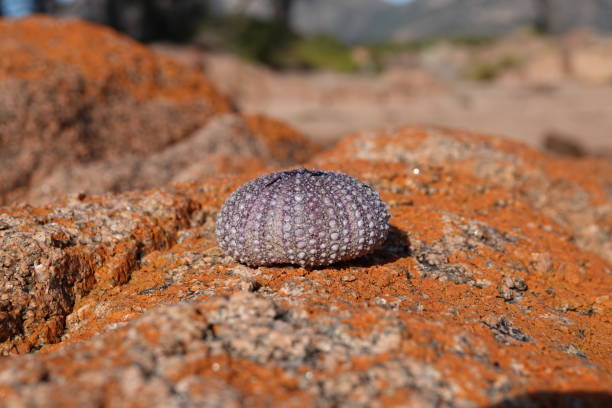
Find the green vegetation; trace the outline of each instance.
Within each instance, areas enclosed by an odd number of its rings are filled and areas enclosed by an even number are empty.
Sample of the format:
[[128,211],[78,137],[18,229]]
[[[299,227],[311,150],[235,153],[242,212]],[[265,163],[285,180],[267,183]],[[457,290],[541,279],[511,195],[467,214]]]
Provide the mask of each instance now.
[[252,18],[244,16],[230,16],[230,17],[207,20],[200,31],[200,37],[211,47],[228,50],[249,60],[277,68],[321,69],[345,72],[353,72],[357,67],[351,58],[350,49],[334,38],[326,35],[304,36],[297,34],[282,24]]
[[224,18],[206,19],[198,36],[209,46],[230,51],[246,59],[272,66],[278,66],[281,56],[294,41],[299,37],[282,24],[260,20],[244,16],[231,16]]
[[479,81],[491,81],[497,78],[503,72],[516,67],[521,63],[515,56],[505,56],[493,61],[475,61],[471,67],[467,70],[466,75],[467,79]]
[[358,67],[351,56],[349,49],[334,38],[326,35],[318,35],[316,36],[298,38],[289,48],[283,58],[285,66],[316,69],[321,69],[345,72],[352,72],[356,71]]
[[479,47],[491,44],[497,39],[489,35],[471,34],[463,34],[446,37],[425,37],[399,42],[387,42],[371,44],[369,47],[372,51],[379,53],[417,52],[421,52],[442,43],[449,43],[455,45],[469,47]]
[[[248,60],[279,69],[330,70],[340,72],[355,72],[361,69],[378,71],[384,67],[386,60],[394,55],[403,54],[418,54],[432,47],[445,43],[459,47],[476,48],[491,44],[496,38],[483,35],[460,35],[448,37],[431,37],[402,42],[388,42],[366,45],[361,48],[362,63],[367,66],[360,66],[350,48],[331,36],[325,35],[303,36],[296,33],[286,25],[273,20],[262,20],[242,15],[208,18],[203,24],[198,37],[209,47],[230,51]],[[505,57],[496,61],[476,60],[468,70],[466,77],[473,80],[485,81],[495,79],[501,72],[518,64],[517,58]]]
[[496,37],[490,35],[482,34],[460,34],[445,39],[452,44],[457,45],[469,47],[479,47],[489,45],[496,41]]
[[417,54],[425,51],[435,46],[446,43],[462,47],[473,48],[486,46],[496,41],[495,37],[489,35],[477,34],[462,34],[458,35],[445,37],[427,37],[419,38],[407,41],[397,42],[386,42],[367,45],[372,55],[375,66],[381,68],[384,64],[385,59],[389,56],[400,54]]
[[403,42],[386,42],[371,44],[367,46],[367,47],[371,53],[375,66],[379,69],[383,66],[384,60],[389,56],[408,53],[415,54],[423,51],[439,43],[439,40],[431,38],[422,38]]

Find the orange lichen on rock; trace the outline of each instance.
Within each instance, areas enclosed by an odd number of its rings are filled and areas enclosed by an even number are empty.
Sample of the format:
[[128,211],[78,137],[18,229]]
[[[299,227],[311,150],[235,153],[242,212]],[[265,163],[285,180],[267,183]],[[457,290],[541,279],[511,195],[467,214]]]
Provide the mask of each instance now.
[[0,63],[0,81],[8,79],[21,79],[29,81],[43,80],[61,69],[77,70],[83,78],[84,93],[91,96],[112,90],[128,94],[138,100],[148,100],[156,98],[165,98],[178,102],[187,102],[202,99],[209,101],[216,111],[225,112],[231,110],[228,101],[196,70],[179,65],[168,58],[154,54],[144,46],[106,27],[76,20],[59,20],[42,16],[36,16],[14,21],[8,20],[0,21],[0,52],[3,57]]
[[246,123],[249,128],[261,141],[276,161],[283,162],[283,165],[291,165],[297,163],[302,163],[311,159],[321,149],[316,144],[299,132],[281,121],[262,115],[245,114],[244,116]]
[[[4,284],[2,311],[18,310],[44,320],[44,310],[35,299],[47,289],[44,285],[27,286],[32,274],[67,277],[59,287],[71,294],[57,321],[64,332],[36,343],[40,353],[6,358],[0,364],[0,397],[14,404],[29,404],[42,397],[68,406],[117,401],[157,406],[196,405],[206,400],[223,405],[331,406],[340,402],[352,406],[417,404],[422,406],[467,407],[499,404],[561,406],[566,402],[604,408],[609,401],[612,378],[612,277],[606,240],[610,206],[603,179],[610,176],[610,165],[597,160],[589,179],[582,165],[564,162],[551,180],[545,170],[557,160],[521,145],[488,137],[434,128],[409,128],[398,131],[357,135],[309,162],[307,166],[343,171],[372,185],[389,205],[391,230],[387,242],[376,252],[360,259],[311,270],[287,266],[251,268],[236,263],[219,249],[214,236],[215,215],[231,191],[252,177],[214,177],[149,192],[67,201],[64,207],[50,207],[44,211],[21,207],[0,210],[0,240],[17,244],[33,241],[52,252],[56,258],[100,251],[92,263],[86,292],[74,290],[80,271],[49,261],[44,251],[31,251],[21,263],[19,253],[2,244],[1,262],[9,265],[12,289]],[[30,350],[28,326],[14,326],[15,334],[2,341],[22,352]],[[591,224],[571,221],[581,213],[594,217]],[[18,292],[35,300],[19,303],[11,295]],[[0,316],[2,328],[18,322]]]
[[131,155],[154,154],[187,138],[216,115],[233,111],[230,102],[216,91],[207,79],[196,69],[180,65],[167,58],[156,55],[143,46],[105,27],[75,20],[59,20],[48,17],[37,16],[16,20],[0,20],[0,109],[2,115],[0,129],[0,205],[28,198],[36,188],[46,191],[46,178],[56,170],[70,168],[99,161],[114,160]]
[[59,20],[48,17],[35,16],[23,19],[0,21],[0,109],[3,113],[0,128],[0,204],[19,202],[46,203],[63,195],[75,193],[98,194],[150,188],[178,182],[194,180],[208,175],[248,173],[297,164],[309,159],[319,148],[298,132],[278,121],[260,116],[239,114],[198,69],[181,65],[106,27],[77,20]]
[[[546,216],[576,235],[577,242],[587,249],[595,251],[608,260],[612,262],[612,208],[609,182],[612,178],[612,167],[607,160],[599,158],[587,158],[571,161],[546,155],[517,142],[492,136],[442,128],[405,127],[394,132],[385,131],[363,133],[346,139],[336,148],[321,155],[312,163],[323,167],[327,161],[333,163],[355,159],[386,163],[401,164],[405,169],[419,175],[435,172],[436,166],[453,172],[445,177],[454,178],[453,188],[478,188],[483,191],[476,197],[479,201],[491,189],[505,190],[510,196],[501,197],[494,207],[503,207],[513,200],[519,199],[534,210]],[[458,207],[473,208],[465,202],[458,202]],[[473,181],[474,176],[483,181],[477,186]],[[488,200],[496,198],[496,194],[488,194]],[[481,215],[488,216],[486,211]]]

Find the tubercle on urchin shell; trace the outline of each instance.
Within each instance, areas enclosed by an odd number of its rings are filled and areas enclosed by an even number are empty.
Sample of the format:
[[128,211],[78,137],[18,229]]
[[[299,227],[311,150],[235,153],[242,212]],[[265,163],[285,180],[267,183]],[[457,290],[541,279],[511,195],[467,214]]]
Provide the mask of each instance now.
[[385,242],[389,229],[387,208],[377,192],[357,179],[342,173],[320,170],[310,170],[302,168],[268,174],[250,181],[237,189],[224,203],[217,217],[216,230],[217,239],[222,249],[240,262],[252,266],[279,264],[293,264],[312,267],[325,265],[362,256],[374,250]]

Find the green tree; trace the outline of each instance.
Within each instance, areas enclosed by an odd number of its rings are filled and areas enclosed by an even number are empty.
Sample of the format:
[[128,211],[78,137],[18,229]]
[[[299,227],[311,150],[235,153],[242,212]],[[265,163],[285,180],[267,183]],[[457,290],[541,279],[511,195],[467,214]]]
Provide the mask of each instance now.
[[189,39],[195,32],[202,19],[207,13],[207,2],[202,0],[106,0],[106,14],[108,24],[117,30],[122,31],[139,40],[144,42],[159,40],[184,41]]

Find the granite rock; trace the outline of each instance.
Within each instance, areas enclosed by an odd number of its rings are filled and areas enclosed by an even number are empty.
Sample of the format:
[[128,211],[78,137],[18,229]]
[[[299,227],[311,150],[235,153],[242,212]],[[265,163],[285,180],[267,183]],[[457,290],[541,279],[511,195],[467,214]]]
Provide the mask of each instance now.
[[[607,407],[612,405],[612,246],[612,165],[605,159],[554,157],[501,138],[436,127],[410,127],[358,133],[323,152],[296,131],[276,120],[237,112],[195,69],[183,67],[105,28],[80,22],[36,17],[18,21],[0,21],[0,203],[33,200],[0,208],[0,407],[97,407],[101,406],[220,407],[257,406],[377,407],[390,406],[449,407]],[[361,258],[311,269],[289,266],[245,267],[224,254],[215,238],[215,221],[223,202],[239,186],[261,174],[296,165],[346,173],[370,184],[390,207],[389,236],[378,250]]]
[[68,194],[97,194],[138,190],[163,186],[167,184],[192,181],[215,174],[235,175],[301,163],[306,161],[319,150],[318,146],[296,131],[279,121],[264,116],[232,113],[219,115],[212,118],[201,128],[188,137],[157,152],[149,153],[133,153],[108,159],[92,161],[80,164],[63,164],[58,166],[37,185],[30,187],[25,197],[29,203],[45,203]]
[[74,20],[58,20],[47,17],[37,16],[25,19],[0,21],[0,169],[3,176],[0,180],[0,205],[26,198],[30,189],[42,186],[47,175],[58,167],[120,157],[127,154],[143,154],[154,153],[189,136],[215,115],[232,111],[230,102],[218,93],[205,77],[195,69],[182,66],[165,57],[156,55],[143,46],[107,28]]
[[199,71],[152,52],[147,48],[107,28],[74,20],[58,20],[40,16],[16,21],[0,21],[0,50],[3,56],[0,66],[0,170],[3,176],[0,182],[0,204],[20,202],[45,204],[67,194],[98,194],[158,187],[174,182],[194,180],[210,174],[235,174],[296,164],[306,161],[318,150],[317,146],[292,128],[277,120],[263,116],[235,112],[230,101],[219,93]]
[[[99,197],[73,197],[50,207],[9,206],[0,210],[0,258],[8,280],[2,283],[2,352],[22,355],[0,358],[0,406],[427,406],[608,406],[611,399],[612,269],[604,236],[609,233],[611,165],[599,159],[559,159],[499,138],[444,129],[414,127],[356,135],[310,161],[306,166],[346,172],[372,185],[389,205],[391,230],[387,242],[367,257],[311,270],[291,266],[250,268],[236,263],[219,249],[214,232],[215,215],[231,192],[253,176],[214,177],[149,191]],[[593,222],[576,222],[580,213]]]

